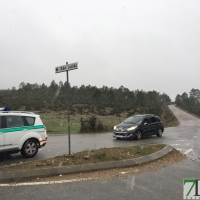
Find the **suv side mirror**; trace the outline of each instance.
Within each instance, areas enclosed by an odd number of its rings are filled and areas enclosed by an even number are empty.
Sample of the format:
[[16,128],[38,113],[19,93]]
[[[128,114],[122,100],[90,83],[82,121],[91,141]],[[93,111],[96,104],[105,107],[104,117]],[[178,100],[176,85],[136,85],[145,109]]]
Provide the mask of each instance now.
[[144,124],[145,126],[149,124],[147,123],[146,121]]

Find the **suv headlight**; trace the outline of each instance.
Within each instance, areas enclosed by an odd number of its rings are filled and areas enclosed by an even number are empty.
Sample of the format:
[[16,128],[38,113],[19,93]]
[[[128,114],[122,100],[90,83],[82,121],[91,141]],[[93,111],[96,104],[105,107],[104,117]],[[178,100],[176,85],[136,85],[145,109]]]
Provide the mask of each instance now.
[[127,129],[127,131],[131,131],[135,129],[136,129],[137,126],[133,126],[135,127],[131,127]]
[[116,126],[115,127],[114,125],[113,130],[116,130]]

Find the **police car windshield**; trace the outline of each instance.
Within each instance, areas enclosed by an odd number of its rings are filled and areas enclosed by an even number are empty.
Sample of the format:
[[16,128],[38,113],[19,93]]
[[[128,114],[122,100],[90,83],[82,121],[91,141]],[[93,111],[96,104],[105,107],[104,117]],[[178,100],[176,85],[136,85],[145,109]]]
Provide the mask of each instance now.
[[126,123],[138,124],[142,121],[143,117],[143,116],[132,116],[128,118],[123,122]]

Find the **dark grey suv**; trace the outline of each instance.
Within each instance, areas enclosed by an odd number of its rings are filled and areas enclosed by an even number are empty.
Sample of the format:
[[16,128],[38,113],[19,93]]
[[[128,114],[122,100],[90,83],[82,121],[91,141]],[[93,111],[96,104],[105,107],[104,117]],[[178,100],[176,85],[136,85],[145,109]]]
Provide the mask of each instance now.
[[117,139],[135,139],[139,140],[146,136],[151,135],[156,135],[159,137],[161,137],[164,131],[164,124],[157,115],[149,114],[145,114],[141,115],[134,115],[128,118],[123,122],[113,127],[113,137]]

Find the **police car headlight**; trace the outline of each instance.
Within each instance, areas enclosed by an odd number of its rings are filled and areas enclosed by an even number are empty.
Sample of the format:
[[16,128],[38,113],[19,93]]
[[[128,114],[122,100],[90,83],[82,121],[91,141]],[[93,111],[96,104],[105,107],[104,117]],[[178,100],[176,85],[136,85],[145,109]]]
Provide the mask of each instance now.
[[136,129],[137,126],[133,126],[135,127],[131,127],[127,129],[127,131],[131,131],[135,129]]

